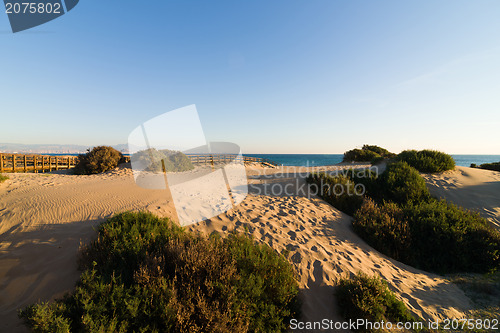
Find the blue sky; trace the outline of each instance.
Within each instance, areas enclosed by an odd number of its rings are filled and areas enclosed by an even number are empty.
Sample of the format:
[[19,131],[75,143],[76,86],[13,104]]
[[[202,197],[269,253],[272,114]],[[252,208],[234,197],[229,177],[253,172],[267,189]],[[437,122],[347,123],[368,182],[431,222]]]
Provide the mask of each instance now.
[[0,142],[19,143],[60,143],[91,145],[126,143],[129,133],[141,123],[165,112],[191,104],[196,104],[208,141],[234,141],[247,153],[340,153],[365,143],[381,145],[395,152],[409,148],[433,148],[456,154],[500,154],[500,1],[292,1],[163,1],[83,1],[69,13],[40,27],[12,35],[6,14],[0,13],[1,72],[0,89]]

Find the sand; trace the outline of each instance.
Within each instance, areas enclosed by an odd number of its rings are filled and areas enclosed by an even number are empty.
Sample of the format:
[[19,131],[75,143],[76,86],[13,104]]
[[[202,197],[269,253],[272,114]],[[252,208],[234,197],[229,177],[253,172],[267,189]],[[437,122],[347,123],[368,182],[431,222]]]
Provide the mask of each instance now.
[[423,175],[427,183],[432,195],[444,199],[471,210],[479,212],[483,217],[488,219],[496,228],[500,229],[500,172],[466,167],[456,167],[455,170],[450,171],[440,174],[434,174]]
[[[258,241],[266,243],[279,251],[287,248],[290,252],[290,259],[297,273],[303,304],[303,320],[317,320],[325,318],[340,320],[333,293],[334,287],[339,278],[361,271],[380,275],[415,314],[427,319],[439,319],[464,316],[464,312],[471,310],[471,302],[459,288],[442,277],[415,269],[382,255],[368,245],[351,230],[351,218],[335,209],[305,190],[303,175],[294,175],[295,171],[307,171],[311,169],[268,169],[255,167],[247,169],[250,184],[249,195],[236,207],[211,219],[188,226],[192,230],[206,234],[216,231],[224,234],[234,229],[242,231],[246,228]],[[79,276],[76,265],[77,254],[80,242],[88,242],[95,234],[93,227],[114,213],[129,210],[147,210],[162,216],[174,216],[175,209],[163,190],[145,190],[135,185],[130,169],[123,167],[105,174],[90,176],[75,176],[63,174],[7,174],[11,179],[0,185],[0,295],[0,331],[27,331],[17,318],[16,310],[37,301],[48,301],[72,289]],[[497,182],[497,185],[479,184],[462,186],[498,186],[498,180],[474,177],[475,181]],[[481,208],[480,192],[476,190],[477,200],[475,208]],[[455,185],[459,187],[464,179],[457,178]],[[275,190],[286,186],[287,194]],[[451,173],[441,177],[456,177]],[[494,205],[486,207],[489,212]]]

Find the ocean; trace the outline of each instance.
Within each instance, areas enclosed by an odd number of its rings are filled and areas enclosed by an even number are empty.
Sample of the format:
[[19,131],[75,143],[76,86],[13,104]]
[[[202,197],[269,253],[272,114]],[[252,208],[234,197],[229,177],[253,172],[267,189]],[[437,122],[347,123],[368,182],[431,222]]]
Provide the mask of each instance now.
[[[275,162],[280,165],[291,166],[322,166],[333,165],[342,162],[343,154],[243,154],[246,156],[264,158]],[[478,165],[486,163],[500,162],[500,155],[451,155],[455,159],[456,165],[468,167],[473,163]]]

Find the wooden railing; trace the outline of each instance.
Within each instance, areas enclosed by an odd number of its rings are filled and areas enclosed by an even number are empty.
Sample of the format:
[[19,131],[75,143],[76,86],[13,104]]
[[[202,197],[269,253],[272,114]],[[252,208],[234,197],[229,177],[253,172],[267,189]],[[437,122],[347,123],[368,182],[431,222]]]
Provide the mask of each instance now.
[[[212,165],[225,164],[229,163],[234,160],[234,161],[242,163],[259,163],[265,165],[274,166],[272,167],[279,166],[274,162],[267,159],[255,157],[242,156],[234,154],[186,154],[193,164],[198,165]],[[130,162],[130,156],[125,156],[125,162]]]
[[[54,156],[30,154],[16,154],[0,153],[0,173],[5,172],[9,173],[12,172],[50,172],[54,170],[67,169],[75,167],[78,161],[78,156]],[[227,154],[186,154],[193,164],[198,165],[211,165],[226,164],[232,161],[243,163],[258,163],[270,166],[278,166],[274,161],[261,158]],[[130,157],[125,155],[125,162],[130,162]]]
[[14,154],[0,153],[0,172],[43,172],[64,169],[69,169],[74,167],[78,160],[78,156],[54,156],[30,154],[29,155],[23,154]]
[[232,161],[243,163],[255,163],[268,164],[271,166],[277,166],[277,164],[273,161],[261,158],[244,156],[233,154],[187,154],[193,164],[199,165],[218,164],[224,164],[228,163]]

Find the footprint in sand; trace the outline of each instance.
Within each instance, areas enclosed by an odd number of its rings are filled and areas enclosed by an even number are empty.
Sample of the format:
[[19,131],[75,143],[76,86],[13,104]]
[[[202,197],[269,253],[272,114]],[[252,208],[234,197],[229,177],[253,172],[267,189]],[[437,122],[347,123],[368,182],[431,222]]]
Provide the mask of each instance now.
[[290,236],[291,240],[295,240],[296,238],[296,233],[293,231],[289,231],[287,234]]
[[393,278],[392,281],[392,283],[396,284],[400,284],[403,282],[401,280],[397,278]]
[[291,256],[292,263],[293,262],[295,263],[298,264],[302,261],[302,257],[300,253],[298,252],[295,253],[295,254]]

